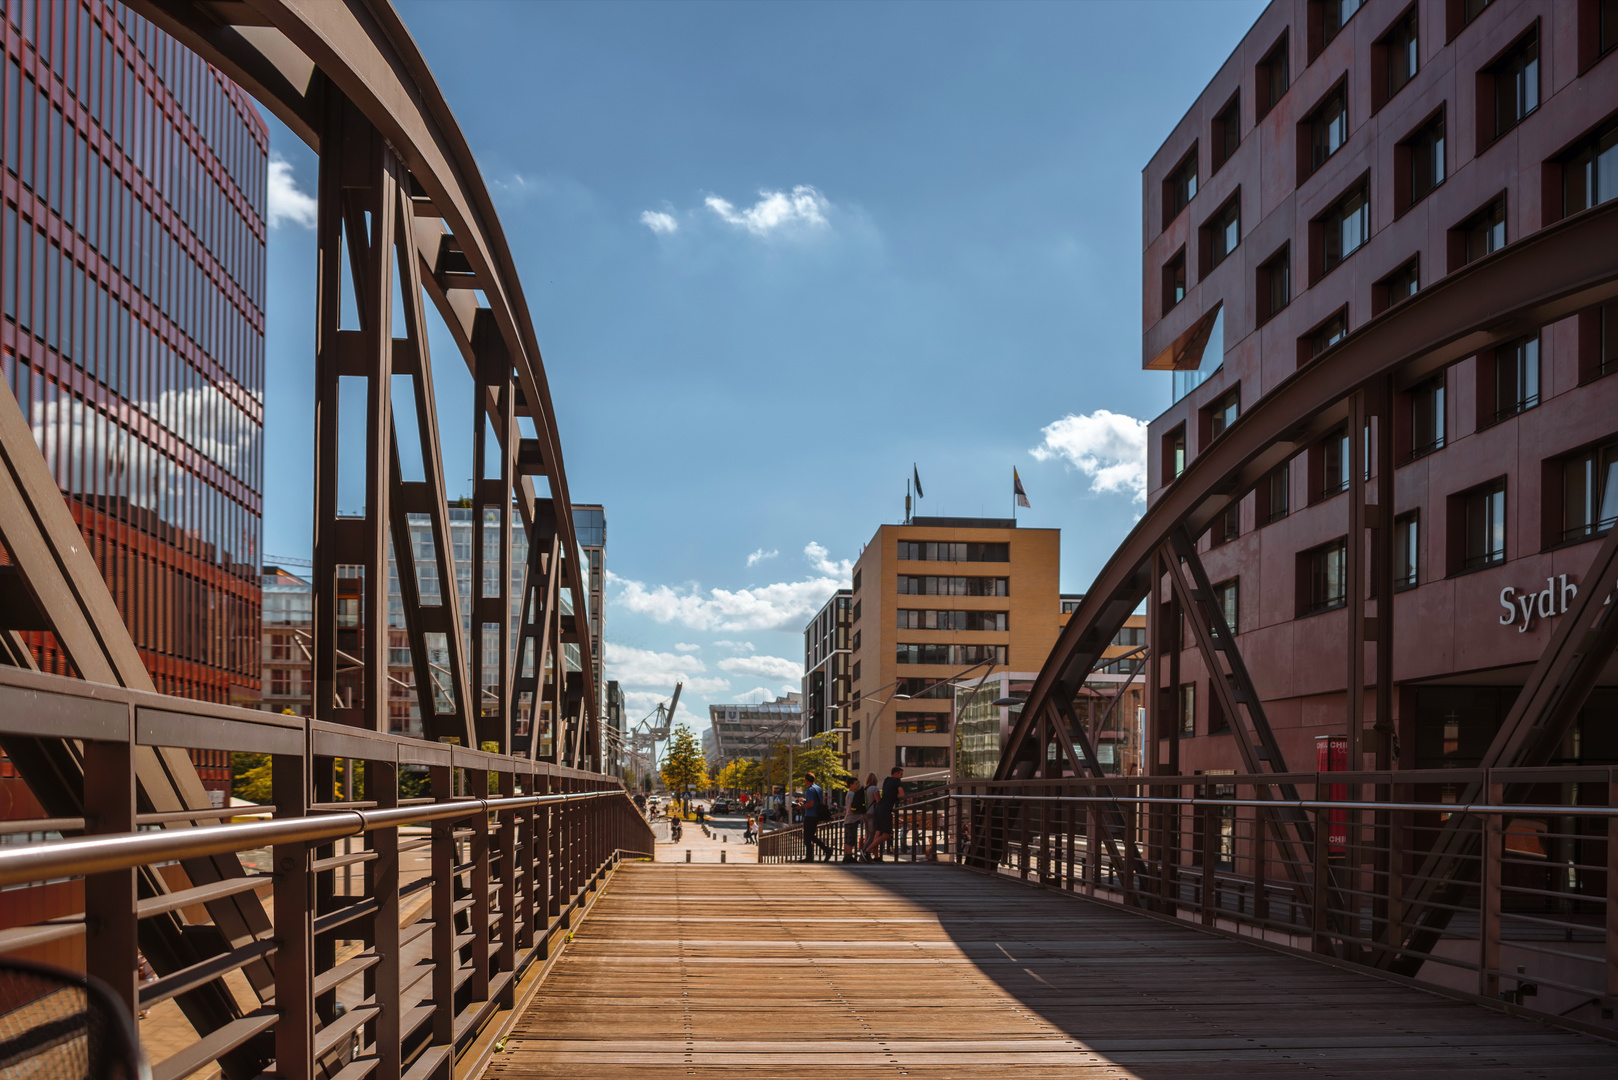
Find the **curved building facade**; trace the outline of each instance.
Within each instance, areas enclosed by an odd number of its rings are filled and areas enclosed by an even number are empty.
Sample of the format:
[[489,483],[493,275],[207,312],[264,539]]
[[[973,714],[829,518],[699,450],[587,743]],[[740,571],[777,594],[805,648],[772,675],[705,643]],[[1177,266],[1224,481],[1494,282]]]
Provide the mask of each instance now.
[[[0,85],[4,202],[0,215],[3,375],[25,414],[160,691],[212,702],[249,702],[259,697],[260,589],[267,127],[247,93],[128,8],[101,0],[29,0],[4,7],[5,73]],[[67,674],[70,667],[47,633],[26,636],[42,670]],[[228,762],[200,762],[210,787],[228,777]]]

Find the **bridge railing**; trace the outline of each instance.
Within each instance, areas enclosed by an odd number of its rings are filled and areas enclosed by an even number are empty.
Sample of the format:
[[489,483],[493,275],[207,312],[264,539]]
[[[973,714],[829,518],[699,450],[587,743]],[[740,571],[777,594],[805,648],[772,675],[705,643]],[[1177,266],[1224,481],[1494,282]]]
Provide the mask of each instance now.
[[[1203,775],[967,783],[954,787],[942,834],[922,815],[917,832],[968,869],[1010,875],[1113,903],[1311,952],[1608,1032],[1618,1029],[1618,909],[1611,892],[1618,879],[1618,769],[1561,768],[1302,774],[1286,776]],[[1298,797],[1273,797],[1286,784]]]
[[[0,746],[45,738],[83,763],[82,814],[5,822],[0,842],[0,889],[51,891],[53,918],[0,929],[0,954],[74,953],[134,1011],[173,1001],[199,1034],[152,1066],[155,1080],[176,1080],[217,1061],[228,1078],[272,1072],[280,1080],[332,1075],[425,1078],[477,1070],[521,995],[593,892],[622,858],[653,852],[652,832],[616,779],[539,762],[298,718],[192,702],[0,667]],[[135,804],[140,770],[160,766],[159,747],[265,753],[270,798],[260,806],[160,811]],[[158,977],[138,983],[138,950],[144,950]],[[155,933],[163,919],[180,933]]]

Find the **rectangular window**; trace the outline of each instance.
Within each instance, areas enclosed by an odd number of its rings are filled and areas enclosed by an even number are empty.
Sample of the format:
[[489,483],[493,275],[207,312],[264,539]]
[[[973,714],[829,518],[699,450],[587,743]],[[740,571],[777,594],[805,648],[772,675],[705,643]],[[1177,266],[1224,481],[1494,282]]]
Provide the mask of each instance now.
[[1198,183],[1198,147],[1194,143],[1192,148],[1164,183],[1164,227],[1171,223],[1196,194]]
[[1180,425],[1163,437],[1163,470],[1168,481],[1177,478],[1184,472],[1186,465],[1186,435],[1184,425]]
[[1414,587],[1419,583],[1419,517],[1415,511],[1398,516],[1395,520],[1394,555],[1394,585],[1396,589],[1406,589]]
[[1002,665],[1006,663],[1007,647],[1003,645],[922,643],[897,643],[896,648],[896,662],[900,664],[921,664],[958,665],[988,662]]
[[1506,557],[1505,482],[1501,479],[1462,496],[1463,520],[1463,544],[1461,570],[1471,570],[1505,562]]
[[1526,35],[1486,72],[1481,82],[1487,86],[1491,101],[1479,103],[1479,113],[1484,116],[1493,115],[1492,137],[1497,138],[1508,132],[1539,107],[1539,64],[1537,34],[1536,30]]
[[1344,339],[1347,333],[1346,311],[1340,311],[1305,338],[1308,358],[1317,357]]
[[1256,120],[1261,120],[1279,101],[1290,85],[1289,58],[1289,35],[1284,31],[1281,38],[1257,65],[1255,84],[1257,89]]
[[897,593],[901,595],[986,596],[1008,596],[1008,578],[990,577],[899,575],[897,579]]
[[1413,7],[1393,25],[1380,41],[1377,59],[1385,66],[1380,86],[1381,96],[1378,106],[1395,96],[1416,74],[1419,68],[1419,54],[1417,12]]
[[1196,702],[1196,687],[1194,682],[1180,684],[1180,713],[1179,734],[1186,736],[1195,736]]
[[1212,168],[1215,172],[1234,155],[1239,146],[1241,137],[1241,120],[1240,95],[1238,91],[1214,119],[1211,134]]
[[1377,315],[1415,295],[1420,286],[1419,257],[1412,259],[1373,286],[1373,301],[1374,311]]
[[1563,464],[1563,526],[1561,540],[1572,541],[1603,535],[1609,531],[1618,520],[1618,441],[1609,443],[1565,460]]
[[897,559],[910,561],[1009,562],[1009,544],[1004,542],[944,542],[899,540],[897,544]]
[[1203,250],[1207,252],[1209,270],[1218,265],[1240,244],[1240,197],[1239,189],[1237,194],[1209,220],[1202,230]]
[[1618,124],[1613,124],[1596,134],[1575,150],[1563,163],[1563,216],[1570,215],[1606,201],[1618,194]]
[[1219,436],[1234,422],[1239,414],[1239,387],[1228,392],[1207,408],[1208,434],[1210,440]]
[[1212,586],[1216,607],[1233,634],[1240,633],[1239,622],[1239,596],[1238,579],[1232,579]]
[[1445,444],[1445,378],[1441,375],[1424,383],[1410,391],[1411,426],[1411,442],[1410,459],[1413,460],[1442,448]]
[[947,768],[949,751],[947,746],[901,746],[895,748],[895,765],[902,768]]
[[1257,293],[1262,309],[1263,320],[1267,321],[1287,306],[1291,298],[1290,247],[1288,243],[1258,269]]
[[1492,0],[1459,0],[1460,17],[1459,24],[1451,32],[1450,36],[1471,23],[1489,6]]
[[1441,112],[1396,147],[1396,162],[1400,167],[1399,188],[1395,196],[1401,213],[1424,198],[1446,179],[1446,132],[1444,116]]
[[1343,146],[1348,137],[1346,88],[1340,86],[1303,121],[1308,133],[1309,153],[1307,168],[1301,171],[1299,182],[1318,169]]
[[1181,248],[1163,267],[1163,310],[1165,314],[1185,298],[1187,283],[1185,249]]
[[1594,31],[1595,41],[1595,58],[1603,56],[1618,46],[1618,0],[1599,0],[1597,6]]
[[1586,347],[1591,362],[1581,365],[1585,370],[1584,382],[1618,372],[1618,301],[1613,301],[1601,306],[1586,323],[1581,325],[1581,334],[1587,329],[1595,335],[1594,348]]
[[1452,231],[1452,250],[1459,258],[1451,260],[1455,267],[1467,264],[1494,252],[1506,245],[1505,199],[1503,195],[1465,221],[1457,229]]
[[1539,405],[1539,339],[1536,335],[1496,348],[1492,358],[1492,387],[1484,387],[1485,393],[1479,395],[1480,406],[1489,405],[1488,392],[1492,388],[1492,411],[1480,417],[1480,426],[1499,422]]
[[1321,245],[1320,274],[1327,274],[1368,240],[1370,230],[1368,193],[1362,183],[1335,203],[1319,220]]
[[950,631],[982,631],[1005,632],[1008,626],[1008,612],[913,609],[900,609],[897,613],[897,628]]
[[1346,605],[1346,540],[1340,539],[1305,552],[1299,556],[1303,572],[1303,582],[1301,615],[1308,615],[1336,609]]
[[1346,429],[1341,429],[1322,440],[1317,447],[1321,463],[1321,481],[1316,500],[1326,499],[1347,490],[1351,479],[1349,434]]
[[1290,463],[1283,463],[1268,474],[1258,487],[1259,511],[1258,520],[1264,525],[1280,520],[1289,514],[1290,490]]
[[947,714],[897,713],[895,720],[895,733],[908,734],[922,733],[937,734],[949,733],[949,719]]

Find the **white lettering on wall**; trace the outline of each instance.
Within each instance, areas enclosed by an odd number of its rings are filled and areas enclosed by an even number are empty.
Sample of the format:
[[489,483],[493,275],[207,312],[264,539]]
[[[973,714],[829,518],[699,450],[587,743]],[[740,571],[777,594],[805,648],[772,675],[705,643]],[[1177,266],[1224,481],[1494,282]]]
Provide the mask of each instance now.
[[1547,587],[1537,593],[1530,590],[1520,594],[1513,586],[1503,587],[1498,599],[1505,612],[1498,620],[1501,626],[1517,625],[1519,634],[1528,632],[1535,617],[1546,618],[1566,613],[1571,600],[1577,596],[1577,585],[1568,580],[1567,574],[1547,578]]

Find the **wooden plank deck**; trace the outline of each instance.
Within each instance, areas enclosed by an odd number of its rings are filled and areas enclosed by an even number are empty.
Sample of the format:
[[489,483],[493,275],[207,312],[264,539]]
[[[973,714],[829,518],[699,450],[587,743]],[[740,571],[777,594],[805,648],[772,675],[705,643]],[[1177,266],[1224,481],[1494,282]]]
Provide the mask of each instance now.
[[485,1074],[487,1079],[654,1077],[992,1077],[1169,1080],[1255,1080],[1268,1077],[1613,1079],[1618,1076],[1618,1045],[1186,928],[943,866],[726,866],[634,864],[620,868]]

